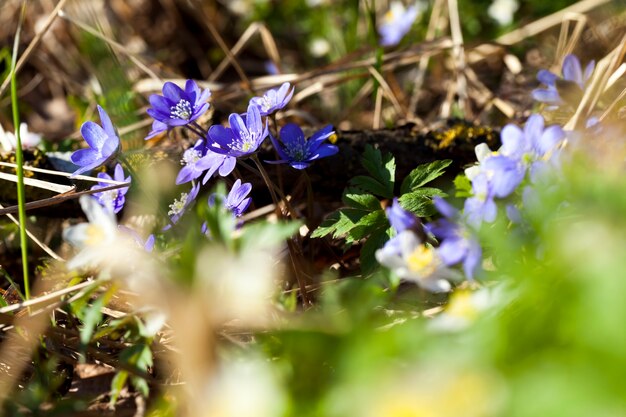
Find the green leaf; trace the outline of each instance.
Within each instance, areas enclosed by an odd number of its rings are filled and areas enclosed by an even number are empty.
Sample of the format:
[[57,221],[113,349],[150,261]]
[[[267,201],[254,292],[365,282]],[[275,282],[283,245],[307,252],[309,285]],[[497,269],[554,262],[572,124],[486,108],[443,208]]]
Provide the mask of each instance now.
[[111,397],[109,403],[111,406],[115,405],[120,394],[125,385],[126,381],[128,377],[128,373],[125,371],[119,371],[114,377],[111,383],[111,391],[110,395]]
[[379,265],[375,257],[375,252],[383,246],[390,238],[393,232],[391,227],[382,227],[373,231],[368,239],[361,249],[360,260],[362,273],[364,277],[371,275],[379,266]]
[[314,238],[320,238],[328,235],[334,233],[338,225],[336,225],[339,220],[339,209],[326,217],[326,219],[312,232],[311,237]]
[[369,213],[367,210],[349,208],[345,208],[333,212],[313,233],[310,237],[322,237],[332,233],[334,238],[342,237],[348,234],[352,228],[354,228],[361,219]]
[[371,177],[363,176],[356,176],[350,180],[350,185],[361,189],[367,192],[390,199],[393,198],[393,183],[388,184],[386,185],[375,179]]
[[99,324],[102,319],[102,315],[101,310],[105,303],[105,295],[98,297],[91,305],[89,305],[86,309],[83,322],[83,326],[80,331],[80,341],[83,346],[87,345],[89,343],[97,325]]
[[376,211],[371,212],[360,219],[356,225],[350,230],[346,239],[347,243],[352,243],[364,238],[369,235],[377,229],[383,227],[387,228],[389,224],[384,211],[381,209]]
[[462,198],[467,198],[473,196],[471,183],[469,179],[465,174],[460,174],[454,179],[455,193],[455,197]]
[[395,178],[395,159],[392,154],[389,153],[381,154],[380,150],[376,149],[369,145],[367,145],[365,149],[363,157],[361,161],[363,165],[370,175],[381,183],[386,185],[391,184],[391,188],[393,191],[393,185]]
[[375,196],[371,194],[362,193],[360,189],[354,188],[347,188],[344,192],[342,200],[347,206],[358,209],[375,210],[380,209],[381,205],[379,200]]
[[447,194],[436,188],[424,187],[403,195],[398,199],[402,207],[419,217],[428,217],[436,214],[436,210],[432,201],[432,197],[436,196],[445,197]]
[[273,223],[263,221],[245,225],[239,238],[239,250],[244,251],[250,249],[256,250],[257,249],[270,248],[283,242],[288,238],[294,235],[298,230],[302,223],[297,221]]
[[423,186],[437,178],[443,174],[445,169],[452,163],[452,160],[440,160],[425,164],[420,165],[411,171],[407,177],[403,181],[401,188],[401,194],[405,194]]

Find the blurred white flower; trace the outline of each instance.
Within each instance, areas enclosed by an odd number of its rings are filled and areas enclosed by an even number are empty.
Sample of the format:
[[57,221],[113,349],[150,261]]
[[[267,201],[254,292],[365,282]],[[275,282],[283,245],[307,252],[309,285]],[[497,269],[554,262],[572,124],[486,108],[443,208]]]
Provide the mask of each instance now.
[[489,6],[488,11],[489,16],[499,23],[499,25],[504,26],[511,24],[513,20],[514,14],[518,9],[519,7],[517,0],[494,0],[492,4]]
[[[35,148],[41,143],[42,137],[40,134],[34,133],[29,131],[26,123],[20,123],[20,137],[23,149],[28,148]],[[15,134],[11,132],[5,132],[1,125],[0,127],[0,144],[2,147],[3,151],[8,152],[15,150],[17,144],[17,140]]]
[[216,417],[277,417],[283,415],[285,410],[285,396],[283,391],[268,365],[260,359],[248,358],[227,362],[221,365],[205,388],[203,395],[196,404],[199,416]]
[[458,331],[466,328],[474,322],[479,316],[483,312],[493,307],[503,299],[501,288],[488,288],[484,287],[475,291],[464,289],[455,291],[451,296],[449,302],[442,313],[434,317],[429,323],[431,328],[435,330],[448,331]]
[[96,199],[90,196],[84,195],[79,200],[82,209],[88,219],[88,223],[81,223],[77,225],[66,228],[63,232],[63,239],[81,251],[72,259],[68,262],[67,267],[70,269],[81,268],[96,263],[103,258],[104,252],[107,246],[112,246],[116,241],[119,233],[116,219],[114,214],[110,211],[103,208]]
[[199,253],[197,258],[196,275],[196,281],[205,305],[213,306],[212,311],[213,318],[222,321],[237,319],[249,323],[261,324],[267,317],[271,306],[271,300],[276,287],[275,282],[281,275],[281,270],[277,263],[274,251],[260,248],[251,249],[239,254],[235,254],[225,249],[214,246],[210,246]]
[[316,38],[311,41],[309,46],[309,50],[312,56],[318,58],[323,56],[329,53],[331,48],[329,43],[326,39],[322,38]]

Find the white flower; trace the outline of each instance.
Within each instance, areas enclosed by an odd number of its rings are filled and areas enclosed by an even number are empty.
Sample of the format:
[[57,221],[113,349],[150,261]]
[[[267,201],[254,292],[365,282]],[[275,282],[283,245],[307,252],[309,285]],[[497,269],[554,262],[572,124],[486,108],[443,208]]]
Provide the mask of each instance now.
[[497,21],[499,25],[504,26],[511,24],[513,20],[514,13],[518,10],[519,6],[517,0],[495,0],[488,9],[488,13],[490,17]]
[[474,165],[465,169],[465,174],[468,179],[472,181],[480,174],[481,170],[481,164],[489,157],[497,153],[490,150],[486,143],[482,143],[475,146],[475,152],[477,159],[477,164]]
[[100,205],[96,199],[90,196],[85,195],[80,198],[80,205],[90,223],[81,223],[63,230],[63,239],[81,251],[66,264],[69,269],[76,269],[108,262],[112,264],[121,262],[120,256],[136,252],[132,239],[120,234],[114,214]]
[[449,302],[442,313],[433,318],[430,324],[432,329],[444,331],[456,331],[465,329],[475,321],[481,313],[494,307],[503,300],[502,288],[488,288],[484,287],[474,291],[467,289],[459,290],[455,291],[450,298]]
[[327,55],[330,51],[331,47],[329,43],[326,39],[322,38],[316,38],[311,41],[309,46],[309,50],[312,56],[318,58]]
[[[29,132],[28,127],[26,123],[20,123],[20,137],[23,149],[26,148],[35,148],[41,143],[42,137],[40,134]],[[5,132],[1,125],[0,128],[0,144],[5,152],[10,152],[15,149],[17,144],[17,140],[15,134],[11,132]]]
[[448,268],[443,262],[435,248],[421,242],[415,233],[409,230],[405,230],[386,244],[383,248],[378,250],[375,256],[379,263],[393,270],[399,278],[414,282],[421,287],[432,292],[448,292],[451,288],[450,281],[457,281],[463,278],[460,272]]
[[271,368],[261,359],[248,359],[230,360],[220,366],[215,375],[207,385],[196,403],[198,415],[214,417],[240,417],[279,416],[283,415],[285,406],[285,395],[272,372]]

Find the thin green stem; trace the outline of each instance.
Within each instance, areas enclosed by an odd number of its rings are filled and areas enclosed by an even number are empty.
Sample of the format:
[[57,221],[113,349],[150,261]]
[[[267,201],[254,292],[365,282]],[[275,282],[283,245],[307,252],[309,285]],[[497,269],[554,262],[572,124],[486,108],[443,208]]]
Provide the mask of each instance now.
[[28,264],[28,243],[26,230],[25,189],[24,185],[23,156],[20,129],[20,123],[17,92],[16,67],[19,39],[22,24],[25,10],[25,2],[22,8],[21,15],[13,47],[13,51],[11,63],[11,98],[14,128],[15,128],[16,146],[16,155],[17,175],[18,179],[17,186],[19,230],[21,247],[25,299],[30,299],[30,288]]

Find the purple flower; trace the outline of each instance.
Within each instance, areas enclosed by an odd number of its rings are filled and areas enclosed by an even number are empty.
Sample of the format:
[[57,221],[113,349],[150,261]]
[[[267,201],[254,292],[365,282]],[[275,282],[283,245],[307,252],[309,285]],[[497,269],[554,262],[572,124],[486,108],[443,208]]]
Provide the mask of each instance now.
[[532,96],[535,100],[549,104],[556,107],[564,102],[559,92],[559,86],[557,83],[560,79],[574,84],[582,91],[584,91],[587,83],[591,76],[595,67],[595,61],[590,61],[583,72],[579,59],[574,54],[568,54],[564,59],[562,67],[562,72],[563,78],[547,70],[540,70],[537,75],[537,79],[542,83],[546,85],[546,88],[539,88],[532,91]]
[[420,221],[415,215],[408,211],[402,208],[399,202],[398,198],[394,198],[391,206],[387,207],[385,211],[390,224],[398,234],[405,230],[414,230],[419,227]]
[[482,171],[486,173],[489,179],[494,196],[500,198],[505,198],[515,191],[517,187],[523,180],[525,176],[525,170],[523,165],[514,159],[501,155],[497,155],[487,158],[482,165]]
[[152,128],[148,135],[148,136],[145,137],[145,140],[148,140],[169,129],[168,125],[157,120],[154,120],[152,124]]
[[398,44],[404,36],[408,33],[417,17],[420,12],[420,8],[418,8],[418,4],[414,4],[406,9],[401,1],[393,1],[388,12],[387,12],[383,18],[383,22],[379,27],[380,41],[380,45],[385,46],[393,46]]
[[[130,187],[123,187],[125,188],[114,189],[106,191],[95,193],[93,195],[103,207],[117,214],[123,208],[125,201],[125,196],[129,188]],[[131,182],[131,176],[125,177],[123,169],[121,165],[117,164],[115,168],[113,178],[109,175],[102,172],[98,174],[98,178],[120,182]],[[92,190],[100,189],[102,188],[109,187],[113,184],[106,182],[99,182],[98,184],[91,187]]]
[[281,88],[268,90],[262,97],[255,97],[250,100],[250,104],[253,104],[259,108],[261,116],[267,116],[285,107],[291,99],[294,92],[293,87],[290,91],[291,85],[287,81],[279,87]]
[[535,114],[530,116],[525,125],[523,131],[517,126],[510,124],[504,127],[501,134],[502,146],[499,151],[502,155],[519,161],[525,166],[529,166],[531,177],[535,175],[536,171],[547,161],[557,163],[555,156],[561,144],[565,138],[565,133],[560,126],[554,125],[544,128],[544,120],[542,116]]
[[197,196],[200,188],[200,184],[198,183],[193,185],[189,193],[182,193],[179,199],[176,199],[173,203],[169,205],[170,210],[168,212],[170,219],[171,224],[167,225],[163,230],[167,230],[172,227],[173,224],[176,224],[188,208],[193,202]]
[[246,197],[250,192],[253,186],[249,183],[242,184],[240,179],[237,179],[230,191],[224,202],[224,207],[232,212],[234,216],[239,217],[246,211],[249,206],[251,202],[251,197]]
[[441,242],[437,250],[440,257],[446,265],[451,266],[462,262],[464,272],[468,279],[472,280],[480,267],[480,263],[482,258],[482,250],[477,240],[470,232],[467,228],[458,223],[460,215],[457,210],[440,197],[436,196],[434,199],[435,206],[444,217],[436,222],[429,224],[429,229]]
[[261,118],[259,107],[251,103],[248,107],[247,113],[244,118],[235,112],[229,116],[230,129],[220,125],[213,125],[209,130],[209,136],[213,143],[208,147],[212,151],[232,157],[246,157],[257,151],[261,144],[268,135],[267,121],[264,125]]
[[201,90],[194,80],[187,80],[185,86],[184,90],[171,82],[166,82],[162,88],[163,95],[153,94],[148,98],[152,107],[146,111],[155,121],[152,126],[152,130],[146,139],[148,139],[169,128],[177,126],[183,126],[197,119],[208,110],[209,106],[207,101],[211,93],[209,89]]
[[339,150],[337,146],[323,142],[333,134],[332,127],[333,126],[329,125],[314,133],[312,137],[306,140],[303,132],[299,126],[295,124],[286,124],[280,131],[280,143],[270,134],[271,139],[278,154],[281,159],[277,161],[265,161],[272,164],[287,163],[292,167],[296,169],[306,169],[314,160],[336,154]]
[[184,165],[179,172],[176,180],[176,184],[182,184],[193,180],[200,177],[206,170],[207,172],[202,182],[204,184],[217,172],[222,176],[229,175],[235,167],[236,163],[236,158],[216,153],[212,151],[205,145],[204,140],[199,140],[193,147],[185,151],[181,160],[181,164]]
[[493,190],[486,173],[482,173],[475,177],[472,183],[473,196],[465,200],[464,215],[468,223],[474,227],[478,228],[482,221],[491,222],[495,220],[497,213],[497,206],[493,199],[494,195]]
[[85,122],[81,127],[81,134],[89,146],[89,149],[81,149],[74,152],[70,158],[73,163],[81,167],[71,175],[75,176],[95,168],[104,164],[116,154],[120,146],[120,140],[116,133],[115,129],[107,113],[98,104],[97,108],[99,113],[102,126],[90,121]]

